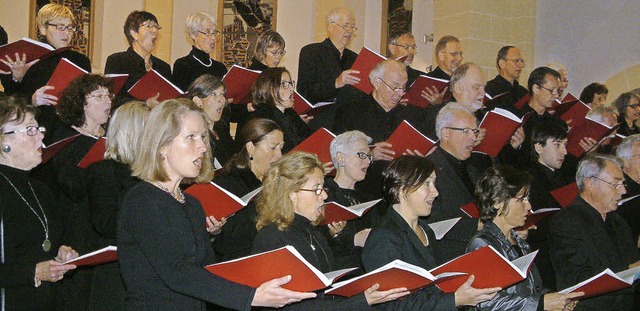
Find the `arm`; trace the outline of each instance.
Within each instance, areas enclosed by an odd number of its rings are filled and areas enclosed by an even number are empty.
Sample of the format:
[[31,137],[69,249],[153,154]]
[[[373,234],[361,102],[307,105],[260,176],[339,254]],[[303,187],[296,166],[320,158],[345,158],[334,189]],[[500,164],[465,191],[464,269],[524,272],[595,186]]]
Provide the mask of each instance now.
[[120,192],[121,187],[114,173],[113,167],[92,165],[88,168],[87,179],[87,184],[88,202],[91,220],[94,229],[101,237],[111,239],[116,239],[117,235],[117,217],[119,204]]
[[297,89],[300,94],[311,102],[315,103],[320,101],[329,100],[336,97],[337,91],[335,83],[338,75],[333,76],[329,71],[333,68],[326,68],[324,62],[321,62],[322,56],[317,49],[320,46],[314,45],[310,45],[302,48],[299,59],[298,80],[299,80]]

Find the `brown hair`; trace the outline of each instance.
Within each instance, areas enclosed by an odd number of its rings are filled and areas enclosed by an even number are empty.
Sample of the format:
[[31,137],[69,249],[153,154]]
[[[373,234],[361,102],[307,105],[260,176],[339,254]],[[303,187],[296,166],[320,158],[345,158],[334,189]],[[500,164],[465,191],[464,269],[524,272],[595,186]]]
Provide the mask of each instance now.
[[290,75],[289,71],[283,67],[275,67],[273,68],[269,68],[263,71],[258,77],[251,89],[254,108],[257,108],[263,105],[267,105],[276,106],[277,102],[282,100],[278,92],[281,86],[283,72]]
[[27,98],[20,96],[8,96],[0,95],[0,145],[3,141],[4,137],[3,133],[5,132],[4,128],[9,122],[22,123],[26,117],[27,114],[31,114],[35,117],[36,113],[36,109],[32,106],[30,102]]
[[249,121],[242,129],[236,139],[236,144],[240,149],[226,164],[223,169],[221,174],[223,175],[234,169],[243,169],[250,168],[250,156],[246,147],[246,144],[250,142],[256,145],[264,140],[265,136],[277,130],[282,132],[281,128],[273,120],[258,118],[256,118]]

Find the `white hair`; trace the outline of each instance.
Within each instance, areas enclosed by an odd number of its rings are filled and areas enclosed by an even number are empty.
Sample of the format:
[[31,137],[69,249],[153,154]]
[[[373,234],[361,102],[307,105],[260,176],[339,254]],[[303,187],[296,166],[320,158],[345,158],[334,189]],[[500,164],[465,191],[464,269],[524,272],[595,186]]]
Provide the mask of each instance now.
[[441,130],[452,125],[455,121],[458,116],[462,113],[467,114],[473,116],[465,107],[460,104],[456,102],[449,102],[439,111],[436,120],[436,134],[439,140],[441,137]]
[[185,29],[188,35],[196,36],[201,29],[203,23],[209,20],[212,24],[216,25],[215,21],[212,15],[205,12],[196,12],[188,16],[185,25]]
[[606,154],[592,154],[594,155],[589,155],[579,162],[576,175],[576,180],[577,186],[580,192],[583,192],[585,188],[585,180],[594,177],[598,177],[605,168],[607,163],[611,163],[612,165],[616,166],[622,170],[623,165],[621,159],[615,156]]
[[353,145],[360,141],[364,141],[367,145],[372,142],[372,138],[360,131],[347,131],[335,137],[332,141],[330,145],[330,153],[333,164],[337,163],[337,153],[341,153],[346,154],[350,152]]
[[624,138],[621,143],[617,146],[616,151],[616,156],[624,160],[626,158],[633,156],[632,148],[633,146],[636,142],[640,142],[640,134],[635,134]]

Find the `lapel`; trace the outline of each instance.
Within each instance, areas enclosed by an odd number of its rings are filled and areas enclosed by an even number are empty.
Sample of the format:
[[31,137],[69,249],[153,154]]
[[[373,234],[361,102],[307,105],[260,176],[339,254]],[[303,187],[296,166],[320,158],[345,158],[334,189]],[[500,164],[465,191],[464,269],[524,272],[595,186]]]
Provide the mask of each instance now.
[[[467,203],[474,200],[472,194],[468,193],[464,184],[455,171],[448,162],[444,155],[444,151],[439,147],[432,153],[431,158],[436,168],[437,173],[436,184],[442,186],[437,189],[442,189],[442,193],[439,195],[444,197],[444,196],[456,198],[454,201],[446,200],[447,203],[452,203],[455,201],[459,201],[460,205]],[[435,201],[440,201],[437,197]]]
[[[389,207],[389,212],[391,219],[403,233],[403,234],[409,242],[414,251],[410,253],[416,253],[420,255],[420,259],[428,264],[427,267],[435,267],[435,262],[432,256],[428,256],[429,249],[423,245],[421,241],[403,218],[397,212],[393,207]],[[429,245],[435,241],[431,237],[432,235],[427,234],[429,241]],[[430,231],[429,227],[422,226],[422,222],[420,224],[427,233],[429,229]]]

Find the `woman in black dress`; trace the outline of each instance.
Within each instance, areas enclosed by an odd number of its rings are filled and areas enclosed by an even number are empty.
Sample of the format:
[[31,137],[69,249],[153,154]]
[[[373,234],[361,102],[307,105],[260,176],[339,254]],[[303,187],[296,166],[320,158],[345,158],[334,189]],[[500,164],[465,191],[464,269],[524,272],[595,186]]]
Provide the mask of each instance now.
[[[368,238],[363,251],[362,259],[365,270],[369,272],[385,265],[397,259],[429,270],[434,268],[438,265],[431,244],[435,239],[435,235],[423,218],[431,214],[431,206],[439,193],[435,187],[436,176],[433,163],[423,157],[403,155],[392,161],[385,170],[383,176],[383,191],[385,201],[390,205],[383,221],[380,225],[373,228]],[[401,300],[393,301],[380,306],[385,310],[455,310],[461,306],[475,306],[477,303],[491,299],[500,288],[478,289],[471,287],[475,277],[471,277],[452,294],[446,294],[440,291],[437,287],[433,286],[422,289]]]
[[[114,112],[109,123],[107,134],[105,160],[91,164],[87,169],[87,191],[91,224],[96,238],[91,244],[94,249],[99,249],[111,245],[116,245],[117,229],[117,219],[120,202],[129,189],[139,182],[138,178],[132,176],[130,166],[136,157],[136,150],[147,118],[150,112],[149,108],[141,102],[130,102],[123,105]],[[91,290],[90,310],[124,310],[125,292],[124,283],[120,274],[120,266],[118,262],[114,262],[94,267]]]
[[289,281],[291,277],[285,277],[266,282],[256,289],[230,282],[214,275],[203,269],[205,265],[214,263],[213,254],[205,227],[205,215],[201,205],[194,197],[182,193],[179,186],[183,180],[205,182],[210,180],[212,173],[212,156],[209,149],[208,134],[204,112],[188,99],[166,100],[153,109],[148,119],[137,150],[137,156],[132,165],[133,175],[143,180],[124,196],[119,208],[117,237],[120,265],[127,292],[126,310],[204,310],[205,301],[240,310],[248,310],[253,306],[278,307],[307,298],[314,297],[314,293],[297,293],[279,287]]
[[269,68],[278,67],[282,59],[286,54],[285,47],[285,40],[279,33],[271,30],[269,30],[264,32],[258,37],[251,64],[248,69],[263,71]]
[[[333,254],[324,235],[320,232],[316,226],[322,219],[324,211],[324,200],[328,197],[324,186],[323,166],[317,157],[309,153],[295,152],[285,156],[273,164],[265,176],[263,189],[257,200],[258,217],[256,227],[258,231],[253,247],[253,252],[258,253],[272,250],[289,245],[293,246],[308,262],[324,273],[336,270]],[[347,298],[326,296],[319,294],[319,298],[305,301],[288,306],[286,310],[368,310],[370,306],[399,298],[410,293],[404,288],[397,288],[378,292],[379,284],[373,284],[364,293]]]
[[[135,99],[126,92],[146,74],[153,69],[166,79],[171,81],[171,68],[169,64],[151,54],[155,47],[159,32],[163,28],[158,23],[157,19],[152,13],[144,11],[135,11],[130,13],[125,22],[124,29],[124,33],[130,46],[126,51],[112,54],[107,58],[105,66],[105,74],[128,74],[129,76],[122,89],[114,101],[114,108],[118,107],[125,102]],[[157,95],[151,98],[146,99],[149,106],[154,106],[158,104]]]
[[[223,168],[221,173],[216,175],[214,182],[235,195],[241,197],[261,186],[263,178],[272,163],[278,160],[282,156],[281,149],[284,144],[282,132],[276,123],[267,119],[253,119],[242,129],[237,138],[238,145],[242,147]],[[214,242],[214,248],[219,259],[225,261],[250,255],[253,241],[257,232],[255,226],[256,212],[255,203],[252,202],[228,219]]]
[[253,104],[255,111],[251,113],[251,118],[264,118],[272,120],[277,123],[283,132],[284,136],[285,145],[282,153],[286,153],[313,133],[309,127],[297,113],[293,110],[295,85],[295,81],[291,80],[290,74],[286,68],[282,67],[276,67],[264,70],[259,76],[252,87],[252,92]]
[[[530,245],[517,234],[513,229],[524,225],[528,212],[532,209],[529,200],[529,192],[531,180],[531,176],[527,173],[508,166],[494,166],[486,171],[477,183],[475,190],[480,212],[480,219],[484,224],[483,228],[473,236],[467,248],[468,252],[490,245],[510,261],[531,253]],[[571,300],[583,295],[583,293],[573,293],[569,294],[551,293],[542,287],[542,280],[534,263],[525,280],[512,286],[499,291],[493,299],[476,305],[477,310],[573,310],[577,302]]]
[[227,120],[223,120],[222,117],[226,104],[226,88],[219,78],[209,74],[204,74],[196,79],[189,87],[187,97],[193,100],[199,107],[203,109],[207,118],[209,132],[212,152],[214,156],[214,163],[217,162],[216,168],[221,168],[232,157],[235,152],[235,148],[233,139],[230,134],[229,123]]
[[45,128],[39,127],[35,117],[35,110],[25,99],[13,97],[2,97],[0,101],[0,263],[0,310],[54,310],[57,287],[54,283],[61,280],[66,272],[76,267],[72,265],[60,264],[79,255],[70,247],[62,245],[65,233],[63,225],[58,213],[60,207],[52,194],[44,184],[29,177],[30,170],[41,163],[43,133]]

